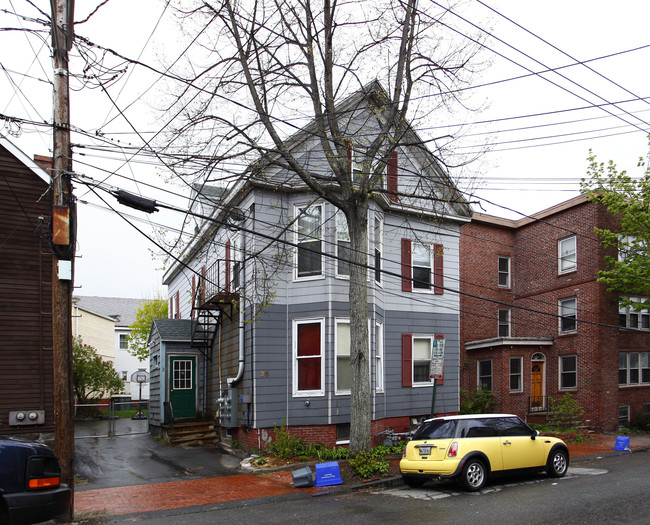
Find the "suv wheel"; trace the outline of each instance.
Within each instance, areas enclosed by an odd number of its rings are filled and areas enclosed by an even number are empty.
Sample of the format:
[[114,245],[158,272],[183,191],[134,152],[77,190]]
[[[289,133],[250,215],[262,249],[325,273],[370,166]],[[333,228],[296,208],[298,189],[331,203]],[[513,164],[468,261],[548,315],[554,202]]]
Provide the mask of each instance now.
[[547,463],[547,474],[552,477],[559,478],[564,476],[568,468],[568,455],[564,450],[560,449],[555,449],[549,456]]
[[460,475],[460,483],[465,490],[470,491],[478,491],[483,487],[486,481],[487,475],[486,469],[482,461],[475,459],[470,459],[464,466]]

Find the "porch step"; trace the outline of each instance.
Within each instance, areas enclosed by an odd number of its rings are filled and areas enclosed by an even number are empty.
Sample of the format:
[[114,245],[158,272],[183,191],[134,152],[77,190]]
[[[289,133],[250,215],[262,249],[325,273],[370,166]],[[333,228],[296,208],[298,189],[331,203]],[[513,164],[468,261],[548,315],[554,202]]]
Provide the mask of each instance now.
[[219,439],[218,433],[215,428],[215,423],[210,421],[190,421],[188,422],[176,423],[167,425],[163,425],[163,432],[164,436],[170,445],[174,446],[179,445],[202,445],[208,443],[213,443]]

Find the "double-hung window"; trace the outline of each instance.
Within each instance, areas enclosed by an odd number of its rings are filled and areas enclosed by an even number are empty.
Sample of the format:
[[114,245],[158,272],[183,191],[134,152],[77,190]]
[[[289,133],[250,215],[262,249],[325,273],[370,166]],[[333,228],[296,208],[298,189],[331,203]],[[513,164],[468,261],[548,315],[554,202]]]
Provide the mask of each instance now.
[[342,393],[346,394],[350,393],[351,389],[350,349],[351,348],[350,339],[350,325],[349,320],[336,320],[336,347],[335,351],[336,363],[335,367],[336,381],[336,393]]
[[576,237],[574,236],[573,236],[558,240],[558,273],[561,274],[570,272],[576,270],[577,266],[577,258]]
[[[426,335],[416,335],[405,333],[402,336],[402,386],[407,387],[432,385],[432,380],[430,376],[433,345],[438,344],[436,340],[444,340],[444,334]],[[443,384],[444,377],[438,380],[438,384]]]
[[559,376],[560,382],[559,386],[560,390],[575,390],[577,387],[577,355],[559,356]]
[[382,258],[383,236],[383,222],[381,216],[375,214],[374,231],[374,268],[375,282],[379,284],[382,282]]
[[297,278],[322,276],[322,206],[318,205],[305,207],[297,207],[296,210],[298,215],[296,220],[297,230]]
[[375,392],[383,392],[384,388],[384,365],[383,361],[384,353],[384,347],[383,324],[380,322],[376,322],[375,327]]
[[559,300],[558,304],[559,326],[559,333],[574,333],[577,329],[577,299],[574,297]]
[[413,243],[412,248],[412,261],[413,283],[413,289],[430,290],[432,283],[432,264],[431,247],[427,245],[417,243]]
[[522,383],[522,367],[523,357],[510,357],[509,364],[509,392],[523,392]]
[[[650,330],[650,312],[648,309],[638,310],[630,306],[619,305],[619,326],[622,328],[627,328],[639,330]],[[633,302],[642,302],[646,299],[632,297],[629,299]]]
[[650,352],[619,352],[619,385],[624,386],[630,386],[642,384],[650,384]]
[[323,342],[324,322],[322,318],[313,320],[294,320],[293,339],[293,353],[294,357],[293,376],[293,394],[299,396],[320,395],[324,394],[324,384],[323,377],[324,373]]
[[510,324],[511,309],[498,309],[498,337],[510,337],[511,333],[510,327],[511,323]]
[[442,244],[425,244],[414,242],[410,239],[402,238],[401,243],[402,292],[421,291],[429,291],[433,289],[434,294],[444,294],[444,281],[443,266],[444,248]]
[[336,228],[337,272],[337,276],[344,276],[348,277],[350,274],[350,246],[351,246],[348,227],[346,218],[343,212],[339,211],[336,214]]
[[492,359],[483,359],[477,361],[477,367],[478,387],[486,391],[492,391],[493,385]]
[[498,256],[498,287],[503,288],[510,288],[510,270],[511,262],[510,257],[502,256]]
[[124,350],[128,349],[128,338],[127,334],[119,334],[119,349]]

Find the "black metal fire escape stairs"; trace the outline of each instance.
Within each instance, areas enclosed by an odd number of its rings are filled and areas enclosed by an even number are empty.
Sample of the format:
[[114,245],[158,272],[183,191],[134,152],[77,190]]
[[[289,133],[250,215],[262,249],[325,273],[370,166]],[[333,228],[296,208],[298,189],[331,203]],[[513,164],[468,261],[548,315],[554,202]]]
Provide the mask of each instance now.
[[231,317],[234,305],[239,299],[240,286],[238,280],[238,271],[233,261],[220,259],[216,261],[209,267],[202,271],[195,289],[192,310],[192,319],[195,321],[192,326],[191,341],[191,346],[198,349],[210,361],[214,345],[223,316]]

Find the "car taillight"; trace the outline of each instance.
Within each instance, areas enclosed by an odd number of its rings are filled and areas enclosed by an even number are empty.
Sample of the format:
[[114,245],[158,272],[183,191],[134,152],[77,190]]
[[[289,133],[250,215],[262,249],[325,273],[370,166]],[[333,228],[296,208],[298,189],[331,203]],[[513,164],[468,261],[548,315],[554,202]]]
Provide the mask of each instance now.
[[26,477],[26,484],[28,489],[33,489],[54,488],[59,486],[61,482],[61,472],[59,464],[56,458],[51,456],[32,456],[28,458]]
[[60,484],[60,477],[49,477],[51,478],[46,478],[30,479],[28,484],[29,488],[36,489],[50,487],[58,487]]
[[405,447],[403,451],[403,457],[406,457],[406,448],[408,447]]
[[457,442],[453,442],[450,447],[448,451],[448,457],[455,457],[457,456],[458,448],[458,444]]

